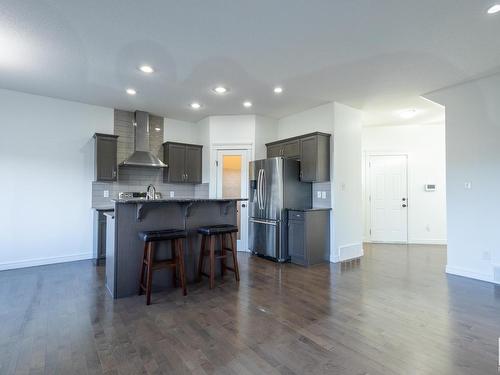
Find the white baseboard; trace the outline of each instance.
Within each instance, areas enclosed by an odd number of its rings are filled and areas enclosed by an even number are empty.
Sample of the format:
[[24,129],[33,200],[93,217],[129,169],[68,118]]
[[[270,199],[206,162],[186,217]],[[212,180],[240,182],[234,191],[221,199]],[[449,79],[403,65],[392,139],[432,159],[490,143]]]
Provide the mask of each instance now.
[[0,271],[14,269],[45,265],[67,262],[83,260],[92,259],[94,254],[90,253],[83,253],[52,257],[31,259],[11,262],[6,262],[0,263]]
[[363,243],[385,244],[383,243],[392,244],[402,244],[423,245],[447,245],[447,240],[439,239],[412,239],[405,243],[403,242],[389,242],[371,241],[370,239],[366,239]]
[[447,240],[445,239],[409,239],[408,243],[411,244],[438,245],[447,245]]
[[491,275],[480,273],[477,272],[469,269],[458,267],[451,266],[447,265],[446,268],[446,273],[449,274],[464,277],[482,281],[488,282],[500,285],[500,282],[496,282],[493,278],[493,275]]
[[330,259],[331,263],[336,263],[345,261],[362,257],[364,254],[362,243],[356,243],[354,244],[350,244],[342,246],[339,246],[337,254],[333,254]]

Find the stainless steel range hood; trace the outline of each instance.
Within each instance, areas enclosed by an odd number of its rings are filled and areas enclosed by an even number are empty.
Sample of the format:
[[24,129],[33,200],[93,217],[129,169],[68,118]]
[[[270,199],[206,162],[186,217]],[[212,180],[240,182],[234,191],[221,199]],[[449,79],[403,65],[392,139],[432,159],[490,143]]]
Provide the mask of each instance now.
[[161,160],[150,151],[150,142],[149,137],[150,133],[149,120],[149,113],[141,111],[135,111],[134,133],[134,153],[119,165],[122,166],[136,166],[145,167],[164,168],[168,166],[161,161]]

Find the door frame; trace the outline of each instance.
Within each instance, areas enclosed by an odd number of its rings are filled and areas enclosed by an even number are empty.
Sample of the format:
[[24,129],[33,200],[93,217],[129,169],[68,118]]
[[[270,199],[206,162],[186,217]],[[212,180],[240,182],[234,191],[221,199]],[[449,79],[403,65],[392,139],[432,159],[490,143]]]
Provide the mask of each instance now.
[[363,180],[364,216],[364,242],[371,243],[373,242],[371,238],[370,230],[371,226],[371,207],[370,196],[371,190],[370,167],[369,165],[371,156],[404,156],[406,159],[406,189],[407,191],[406,196],[408,204],[407,203],[406,218],[406,240],[402,242],[386,242],[389,243],[409,244],[409,237],[410,217],[409,213],[412,206],[412,200],[410,196],[410,162],[409,164],[410,154],[406,152],[392,152],[370,151],[364,151],[364,161],[363,163],[364,173],[362,174]]
[[[215,183],[214,196],[219,197],[219,183],[220,175],[218,162],[218,157],[219,151],[241,151],[246,152],[247,162],[253,161],[253,144],[227,144],[214,144],[212,150],[212,155],[214,162],[212,168]],[[240,220],[243,228],[243,224],[247,232],[242,234],[241,239],[238,247],[238,251],[242,251],[249,252],[248,245],[248,202],[246,202],[246,215],[241,215]],[[241,198],[248,198],[249,177],[247,172],[245,179],[245,184],[241,185],[244,187],[245,195]]]

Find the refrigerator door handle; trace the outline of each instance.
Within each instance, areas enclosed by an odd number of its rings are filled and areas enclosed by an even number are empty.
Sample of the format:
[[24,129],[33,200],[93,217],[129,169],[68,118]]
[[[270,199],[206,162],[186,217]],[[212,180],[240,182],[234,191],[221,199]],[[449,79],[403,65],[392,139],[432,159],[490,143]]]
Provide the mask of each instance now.
[[267,184],[265,171],[263,168],[262,173],[262,181],[263,179],[262,188],[262,204],[264,210],[267,200]]
[[259,181],[258,185],[259,193],[259,209],[262,210],[266,207],[263,206],[265,205],[264,200],[264,175],[264,169],[260,169],[259,172]]
[[251,219],[249,221],[252,223],[256,223],[260,224],[276,226],[278,224],[275,222],[271,222],[259,220]]
[[259,169],[257,181],[257,188],[256,192],[257,196],[257,202],[259,210],[261,209],[261,198],[260,194],[261,184],[261,175],[262,169]]

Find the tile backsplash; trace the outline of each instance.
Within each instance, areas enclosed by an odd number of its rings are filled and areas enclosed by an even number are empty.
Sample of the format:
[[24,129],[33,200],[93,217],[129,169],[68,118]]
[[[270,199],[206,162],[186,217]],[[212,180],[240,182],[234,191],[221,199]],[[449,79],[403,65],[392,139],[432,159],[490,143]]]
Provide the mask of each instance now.
[[[313,191],[313,208],[331,208],[331,182],[321,182],[319,183],[313,183],[312,189]],[[321,199],[318,195],[318,191],[321,195]]]
[[[190,184],[167,184],[163,183],[163,170],[159,168],[145,168],[128,166],[119,168],[118,177],[118,181],[113,183],[92,182],[92,208],[108,208],[112,206],[111,199],[118,198],[118,193],[124,191],[141,192],[146,191],[146,187],[150,184],[154,185],[157,191],[161,193],[164,198],[169,198],[172,191],[175,198],[204,198],[208,197],[209,193],[208,183],[196,185]],[[119,136],[118,140],[117,149],[118,163],[120,163],[132,154],[134,149],[134,130],[133,125],[134,113],[120,110],[115,110],[114,115],[114,134]],[[150,115],[150,139],[151,151],[163,160],[163,154],[162,150],[164,119],[161,117]],[[109,193],[109,197],[104,197],[105,190]]]

